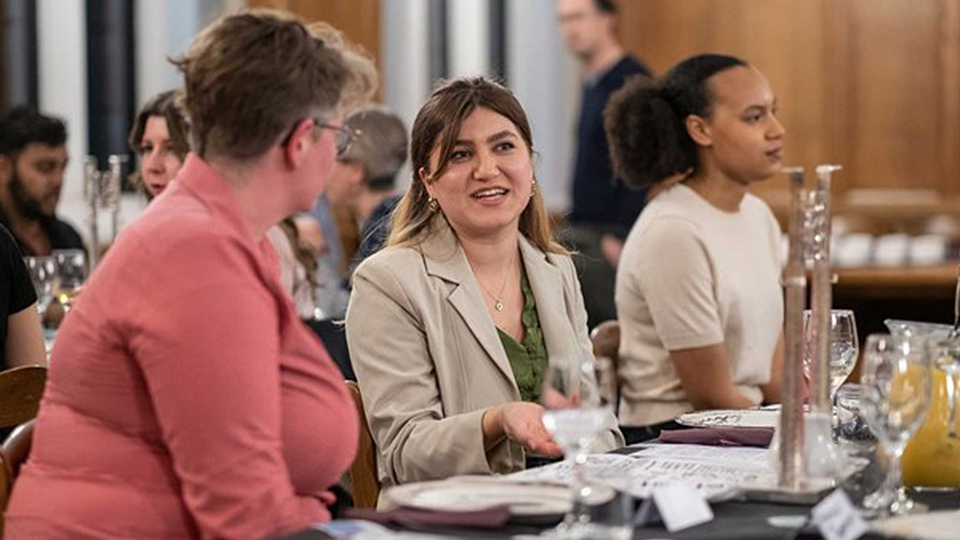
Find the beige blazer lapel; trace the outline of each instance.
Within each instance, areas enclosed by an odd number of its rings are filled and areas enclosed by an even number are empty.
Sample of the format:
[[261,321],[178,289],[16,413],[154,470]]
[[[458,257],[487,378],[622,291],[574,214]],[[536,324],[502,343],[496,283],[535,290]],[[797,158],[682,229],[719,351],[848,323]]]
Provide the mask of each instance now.
[[537,311],[549,358],[575,358],[581,354],[577,341],[577,332],[571,326],[562,274],[561,270],[547,259],[547,255],[531,244],[526,238],[521,236],[520,246],[529,282],[536,301]]
[[421,244],[420,249],[425,261],[426,272],[430,275],[438,277],[454,285],[447,298],[489,357],[515,388],[516,384],[512,370],[493,321],[488,312],[478,285],[464,253],[452,230],[443,218],[438,218],[433,225],[442,229]]

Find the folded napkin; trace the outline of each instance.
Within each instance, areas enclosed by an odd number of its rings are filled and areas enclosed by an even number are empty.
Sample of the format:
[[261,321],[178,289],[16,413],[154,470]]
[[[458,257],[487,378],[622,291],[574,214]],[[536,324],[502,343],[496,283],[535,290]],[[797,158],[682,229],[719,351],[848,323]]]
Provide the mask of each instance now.
[[659,437],[660,441],[666,443],[711,445],[720,446],[744,446],[769,447],[775,429],[767,427],[707,427],[676,430],[661,430]]
[[385,525],[397,525],[402,527],[417,528],[427,526],[444,526],[482,528],[487,528],[491,529],[503,527],[511,517],[509,505],[499,505],[480,510],[468,511],[446,511],[430,510],[406,507],[400,507],[384,511],[376,511],[369,509],[351,508],[345,509],[345,517],[352,519],[362,519]]

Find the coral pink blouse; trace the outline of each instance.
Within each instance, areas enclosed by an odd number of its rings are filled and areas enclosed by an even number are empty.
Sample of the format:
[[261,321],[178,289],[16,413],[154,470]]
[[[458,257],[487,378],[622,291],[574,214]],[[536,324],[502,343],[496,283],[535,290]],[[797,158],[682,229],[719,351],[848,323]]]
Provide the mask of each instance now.
[[224,180],[200,158],[189,157],[177,180],[118,239],[92,278],[58,334],[30,456],[15,487],[7,516],[6,540],[30,539],[123,538],[146,540],[196,538],[250,539],[290,532],[330,518],[326,505],[333,500],[328,490],[349,465],[357,446],[357,416],[340,374],[314,335],[301,323],[280,284],[276,254],[266,241],[254,241]]

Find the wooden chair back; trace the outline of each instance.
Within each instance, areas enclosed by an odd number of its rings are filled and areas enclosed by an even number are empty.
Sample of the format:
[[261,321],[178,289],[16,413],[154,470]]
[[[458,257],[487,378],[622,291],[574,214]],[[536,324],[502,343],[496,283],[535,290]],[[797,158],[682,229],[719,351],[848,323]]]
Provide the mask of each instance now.
[[21,366],[0,372],[0,427],[10,427],[24,423],[36,417],[46,381],[47,368],[42,366]]
[[620,327],[617,320],[608,320],[599,324],[591,331],[590,336],[593,347],[594,356],[599,358],[604,357],[610,359],[612,373],[616,380],[616,396],[619,400],[620,387],[619,380],[619,359]]
[[0,451],[9,476],[11,486],[19,474],[21,467],[29,455],[32,447],[32,439],[34,428],[35,420],[31,420],[19,426],[13,430],[3,443]]
[[34,420],[30,420],[14,429],[4,442],[0,451],[0,539],[3,539],[4,525],[4,515],[14,483],[20,471],[21,467],[28,457],[32,443]]
[[10,467],[9,465],[1,453],[0,454],[0,461],[3,461],[0,465],[0,539],[3,539],[4,527],[4,515],[9,500],[9,496],[12,484],[8,471]]
[[14,482],[21,466],[28,456],[32,442],[33,424],[38,411],[46,380],[47,368],[42,366],[21,366],[0,372],[0,427],[18,426],[8,437],[0,450],[0,538],[3,537],[4,523],[3,518]]
[[376,449],[368,427],[359,386],[353,381],[345,381],[357,409],[360,427],[359,434],[359,442],[357,454],[350,468],[350,478],[352,482],[354,505],[359,508],[376,508],[380,490],[380,485],[378,477]]

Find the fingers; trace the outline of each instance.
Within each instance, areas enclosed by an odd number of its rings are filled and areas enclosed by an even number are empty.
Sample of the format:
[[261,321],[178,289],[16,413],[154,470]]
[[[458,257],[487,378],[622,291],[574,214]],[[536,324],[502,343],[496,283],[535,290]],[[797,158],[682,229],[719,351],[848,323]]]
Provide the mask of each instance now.
[[543,388],[541,399],[544,404],[544,406],[550,409],[558,409],[568,407],[567,399],[563,394],[552,388]]
[[523,424],[522,433],[518,438],[517,442],[533,452],[549,457],[555,457],[562,456],[563,452],[553,439],[542,423],[542,411],[537,411],[538,414]]
[[554,389],[550,388],[544,388],[541,398],[546,408],[551,409],[559,409],[575,407],[579,407],[581,403],[581,398],[579,394],[574,394],[570,396],[566,396]]
[[548,441],[534,442],[528,449],[532,452],[550,458],[562,457],[564,454],[562,449],[552,440],[546,440]]

